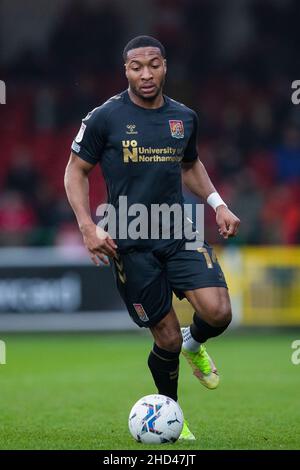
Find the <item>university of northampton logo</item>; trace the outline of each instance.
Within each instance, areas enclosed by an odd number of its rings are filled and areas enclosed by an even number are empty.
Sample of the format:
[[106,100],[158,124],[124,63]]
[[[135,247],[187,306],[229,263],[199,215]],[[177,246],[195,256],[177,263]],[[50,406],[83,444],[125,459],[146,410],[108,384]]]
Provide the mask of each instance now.
[[169,120],[169,124],[172,137],[179,139],[180,139],[184,138],[184,128],[183,121],[181,120]]

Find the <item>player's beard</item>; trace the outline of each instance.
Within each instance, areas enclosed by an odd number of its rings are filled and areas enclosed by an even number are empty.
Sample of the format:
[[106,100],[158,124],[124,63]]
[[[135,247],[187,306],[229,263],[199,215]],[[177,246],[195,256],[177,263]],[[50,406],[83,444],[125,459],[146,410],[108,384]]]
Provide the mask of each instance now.
[[145,95],[139,91],[139,89],[134,86],[135,85],[130,84],[131,91],[138,97],[143,100],[149,102],[154,101],[162,92],[165,80],[165,77],[163,77],[159,85],[157,86],[156,87],[154,94],[150,95],[151,96]]

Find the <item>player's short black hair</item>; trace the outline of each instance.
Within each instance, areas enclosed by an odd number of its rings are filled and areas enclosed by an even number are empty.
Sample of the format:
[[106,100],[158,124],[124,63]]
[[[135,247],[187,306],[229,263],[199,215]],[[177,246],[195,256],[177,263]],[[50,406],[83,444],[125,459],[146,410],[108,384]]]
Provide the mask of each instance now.
[[165,59],[166,55],[166,54],[164,46],[162,45],[160,41],[153,37],[152,36],[142,35],[143,36],[138,36],[129,41],[125,47],[123,51],[123,58],[126,63],[127,58],[127,54],[130,50],[142,47],[156,47],[160,49],[161,54]]

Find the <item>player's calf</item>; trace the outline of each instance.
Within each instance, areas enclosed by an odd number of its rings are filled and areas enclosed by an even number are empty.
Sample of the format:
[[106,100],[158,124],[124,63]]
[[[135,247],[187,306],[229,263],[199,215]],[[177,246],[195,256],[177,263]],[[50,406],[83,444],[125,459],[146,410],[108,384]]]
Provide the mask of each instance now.
[[159,394],[168,396],[177,402],[178,395],[177,395],[179,371],[179,361],[180,349],[176,352],[171,352],[161,348],[154,344],[153,348],[148,358],[148,365],[157,388]]
[[182,337],[179,322],[173,309],[158,323],[152,327],[150,329],[155,341],[152,351],[150,353],[148,360],[148,364],[159,394],[165,395],[177,401],[177,395],[179,368],[179,359],[182,343]]
[[231,311],[222,315],[217,315],[212,318],[209,323],[199,316],[196,312],[193,317],[193,322],[190,327],[191,334],[193,339],[200,344],[204,343],[210,338],[216,337],[222,334],[228,327],[232,318]]
[[[232,318],[232,314],[231,307],[230,303],[218,303],[209,307],[211,308],[206,309],[205,313],[206,323],[213,328],[227,328],[231,322]],[[202,315],[198,313],[198,317],[203,321]],[[203,325],[200,327],[203,328]]]

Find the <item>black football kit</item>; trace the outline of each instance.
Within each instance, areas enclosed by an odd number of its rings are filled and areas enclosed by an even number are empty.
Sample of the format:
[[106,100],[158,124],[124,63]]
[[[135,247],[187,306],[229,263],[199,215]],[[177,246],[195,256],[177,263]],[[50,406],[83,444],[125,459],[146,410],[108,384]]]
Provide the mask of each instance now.
[[[197,133],[198,121],[196,113],[184,105],[164,95],[164,104],[160,108],[148,109],[139,106],[132,102],[127,90],[109,99],[101,106],[90,112],[83,120],[79,131],[72,144],[72,152],[90,164],[100,163],[107,187],[108,202],[115,208],[118,222],[121,212],[120,197],[126,198],[127,208],[141,203],[150,213],[153,205],[183,206],[181,175],[181,163],[194,161],[197,157]],[[206,242],[192,250],[185,249],[186,241],[185,237],[175,238],[174,220],[170,219],[170,238],[151,238],[151,236],[142,238],[116,236],[117,256],[113,261],[114,273],[118,289],[133,320],[141,327],[147,327],[155,325],[171,310],[173,290],[179,298],[184,297],[184,291],[207,287],[227,287],[223,273],[212,249]],[[129,215],[126,222],[129,226],[134,217]]]

